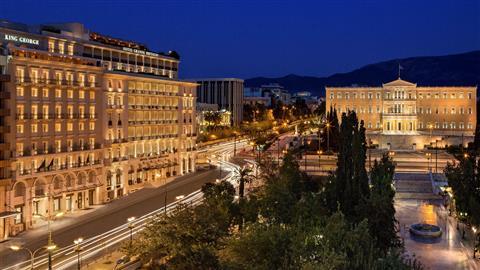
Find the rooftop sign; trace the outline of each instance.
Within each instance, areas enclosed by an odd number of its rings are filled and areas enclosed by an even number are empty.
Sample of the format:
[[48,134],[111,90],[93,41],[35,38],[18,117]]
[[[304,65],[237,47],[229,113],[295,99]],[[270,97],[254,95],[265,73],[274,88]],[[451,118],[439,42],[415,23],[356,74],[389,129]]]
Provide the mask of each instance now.
[[143,50],[136,49],[127,47],[123,47],[123,51],[131,52],[133,53],[145,55],[150,56],[159,56],[159,54],[157,53],[147,51]]
[[21,36],[6,34],[4,36],[5,40],[17,42],[29,44],[35,45],[39,45],[39,40]]

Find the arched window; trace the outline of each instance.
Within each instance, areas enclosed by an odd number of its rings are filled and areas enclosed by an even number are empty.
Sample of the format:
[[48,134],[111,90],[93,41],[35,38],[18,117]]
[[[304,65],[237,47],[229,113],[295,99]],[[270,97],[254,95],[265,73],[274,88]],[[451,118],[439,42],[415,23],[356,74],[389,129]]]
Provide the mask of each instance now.
[[93,183],[95,182],[95,178],[96,176],[94,172],[90,172],[88,178],[88,183]]
[[62,187],[62,181],[60,177],[55,177],[53,181],[53,188],[57,190],[57,189],[61,189]]
[[65,179],[66,187],[69,188],[73,186],[73,180],[71,176],[72,175],[67,175]]
[[77,181],[77,185],[84,185],[86,182],[86,177],[85,173],[81,173],[76,177],[78,177]]
[[15,185],[14,192],[14,196],[16,197],[20,197],[25,195],[26,189],[25,184],[21,182],[19,182]]

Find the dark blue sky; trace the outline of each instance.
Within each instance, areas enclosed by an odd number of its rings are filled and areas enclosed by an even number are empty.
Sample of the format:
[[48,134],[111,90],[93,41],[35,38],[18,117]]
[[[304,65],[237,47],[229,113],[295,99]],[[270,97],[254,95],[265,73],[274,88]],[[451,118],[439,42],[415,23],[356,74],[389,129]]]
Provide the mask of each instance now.
[[177,50],[181,56],[180,77],[227,77],[280,76],[292,73],[303,75],[325,76],[338,72],[347,72],[363,65],[379,61],[410,56],[439,55],[463,52],[480,48],[480,0],[364,0],[272,1],[250,0],[224,1],[144,1],[102,1],[2,0],[0,6],[0,18],[32,24],[73,21],[82,22],[91,30],[117,37],[146,43],[153,51]]

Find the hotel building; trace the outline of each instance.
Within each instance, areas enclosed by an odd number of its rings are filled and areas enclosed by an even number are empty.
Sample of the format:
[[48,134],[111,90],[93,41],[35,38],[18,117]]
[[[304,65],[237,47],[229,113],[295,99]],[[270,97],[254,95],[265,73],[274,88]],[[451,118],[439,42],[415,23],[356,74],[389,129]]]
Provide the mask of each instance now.
[[439,87],[417,86],[417,84],[405,81],[400,79],[384,84],[380,87],[326,87],[326,106],[336,108],[339,114],[352,110],[356,112],[359,119],[364,121],[367,132],[368,140],[381,148],[396,149],[422,149],[429,146],[440,146],[466,144],[473,139],[476,122],[476,87],[453,87],[449,86]]
[[81,24],[76,23],[36,26],[0,21],[0,157],[0,239],[34,227],[42,221],[33,217],[37,214],[48,217],[58,212],[72,212],[100,204],[141,188],[147,183],[160,185],[176,176],[195,171],[195,83],[178,81],[179,55],[173,51],[167,54],[151,52],[144,44],[117,39],[89,31]]

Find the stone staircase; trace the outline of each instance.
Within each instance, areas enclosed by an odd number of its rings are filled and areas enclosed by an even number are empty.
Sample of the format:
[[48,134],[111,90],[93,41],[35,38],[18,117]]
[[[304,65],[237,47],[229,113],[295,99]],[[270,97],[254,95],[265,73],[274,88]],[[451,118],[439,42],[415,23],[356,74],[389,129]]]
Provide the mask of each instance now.
[[400,172],[395,174],[394,179],[395,186],[396,190],[396,199],[418,199],[422,200],[437,199],[442,199],[439,195],[434,194],[430,177],[429,173],[413,172]]

